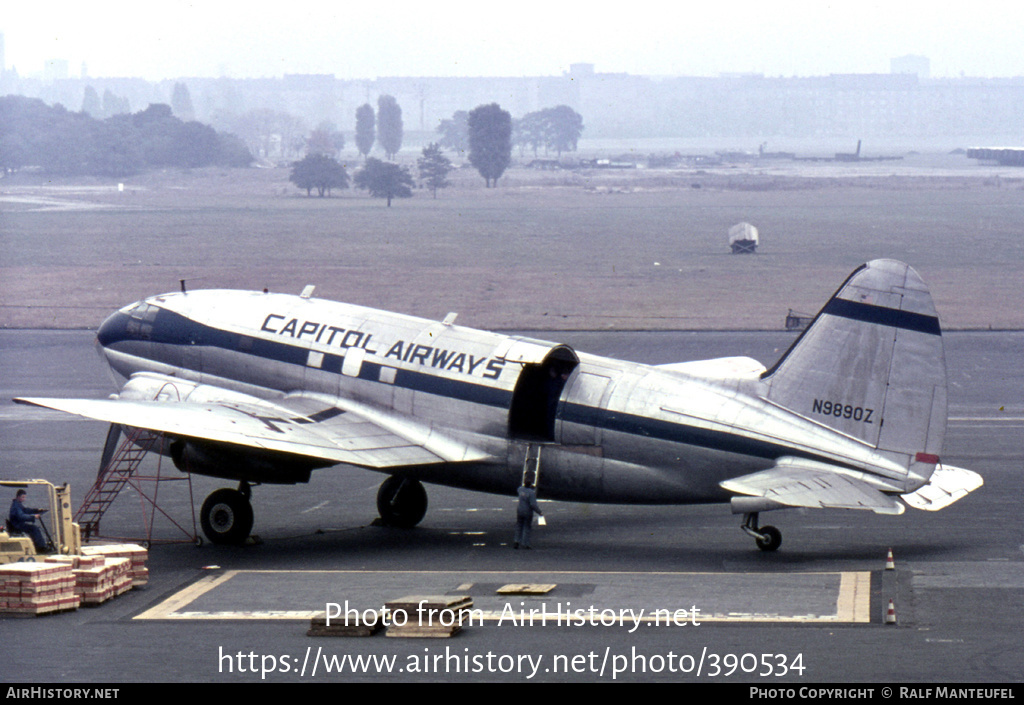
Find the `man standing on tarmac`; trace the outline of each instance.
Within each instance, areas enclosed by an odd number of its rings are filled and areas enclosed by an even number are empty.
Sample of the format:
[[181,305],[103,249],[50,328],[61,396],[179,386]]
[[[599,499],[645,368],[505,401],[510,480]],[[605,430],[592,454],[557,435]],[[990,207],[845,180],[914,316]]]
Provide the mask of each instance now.
[[13,531],[25,534],[31,537],[38,552],[45,552],[47,547],[39,526],[34,523],[46,510],[32,508],[24,506],[27,496],[26,490],[19,489],[9,511],[8,520]]
[[521,546],[525,549],[530,549],[530,535],[532,526],[533,514],[543,515],[537,503],[536,494],[533,484],[533,478],[530,474],[518,491],[517,522],[513,547],[517,549]]

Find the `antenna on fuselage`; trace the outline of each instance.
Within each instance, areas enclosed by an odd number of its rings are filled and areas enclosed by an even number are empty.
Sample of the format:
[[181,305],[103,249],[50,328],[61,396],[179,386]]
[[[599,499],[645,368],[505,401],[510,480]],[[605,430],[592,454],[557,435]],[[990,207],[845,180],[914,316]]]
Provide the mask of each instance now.
[[[179,279],[181,293],[188,293],[187,285],[188,279]],[[190,279],[194,281],[197,280],[201,281],[206,277],[193,277]]]

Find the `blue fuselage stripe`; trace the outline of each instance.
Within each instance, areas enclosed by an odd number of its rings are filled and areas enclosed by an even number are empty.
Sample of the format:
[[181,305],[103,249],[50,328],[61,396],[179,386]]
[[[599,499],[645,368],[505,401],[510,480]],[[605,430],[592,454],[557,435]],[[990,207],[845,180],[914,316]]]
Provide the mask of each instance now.
[[[302,346],[235,333],[202,324],[176,313],[161,309],[153,321],[152,329],[144,339],[158,345],[215,348],[268,360],[305,367],[309,358],[309,349]],[[489,386],[406,369],[398,369],[393,385],[408,389],[489,406],[507,409],[511,405],[512,392]],[[141,338],[127,329],[131,317],[125,314],[114,314],[102,327],[99,336],[100,344],[115,347],[119,341],[137,341]],[[319,370],[341,374],[343,355],[325,353]],[[382,365],[364,361],[358,378],[370,381],[379,381]],[[157,347],[151,356],[160,362],[164,362]]]
[[[119,342],[135,343],[143,339],[158,345],[149,354],[157,361],[161,361],[160,346],[199,346],[224,350],[288,364],[306,366],[309,352],[308,348],[283,342],[273,341],[226,331],[202,324],[175,313],[162,309],[154,319],[151,332],[143,338],[128,329],[129,316],[117,313],[105,323],[99,335],[101,344],[116,349]],[[781,445],[666,420],[566,402],[559,405],[559,416],[563,422],[588,426],[619,433],[772,460],[782,455],[814,456]],[[432,374],[398,368],[392,384],[397,387],[505,410],[511,407],[513,395],[511,391],[477,383],[452,379]],[[385,365],[367,361],[361,365],[359,379],[376,382],[380,380],[380,371]],[[321,370],[340,374],[343,355],[325,354]]]
[[772,460],[785,455],[835,463],[817,454],[804,452],[784,445],[745,437],[736,433],[729,433],[666,420],[573,404],[564,404],[561,413],[563,421],[599,428],[604,430],[707,449]]

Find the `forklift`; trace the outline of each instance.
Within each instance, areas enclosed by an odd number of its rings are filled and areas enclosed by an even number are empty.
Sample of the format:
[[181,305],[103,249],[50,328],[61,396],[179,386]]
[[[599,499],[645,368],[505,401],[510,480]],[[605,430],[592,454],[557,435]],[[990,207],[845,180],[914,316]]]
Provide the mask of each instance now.
[[81,553],[81,533],[79,525],[72,521],[73,513],[71,508],[70,489],[67,483],[58,487],[46,480],[34,479],[30,480],[0,480],[0,487],[12,488],[11,500],[18,489],[26,489],[35,504],[40,496],[45,496],[48,506],[40,508],[46,511],[37,521],[47,542],[47,552],[39,554],[31,537],[12,531],[5,508],[4,520],[0,532],[0,564],[19,562],[34,562],[46,555],[76,555]]

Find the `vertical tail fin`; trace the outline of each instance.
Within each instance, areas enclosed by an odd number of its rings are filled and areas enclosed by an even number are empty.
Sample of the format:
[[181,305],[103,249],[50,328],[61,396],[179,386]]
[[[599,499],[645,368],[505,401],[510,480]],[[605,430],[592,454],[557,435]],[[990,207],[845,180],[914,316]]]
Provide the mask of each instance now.
[[921,462],[934,463],[941,451],[946,422],[946,375],[941,331],[930,293],[918,274],[906,264],[891,260],[873,260],[854,271],[777,364],[761,376],[768,386],[767,399],[861,440],[881,450],[907,454]]

